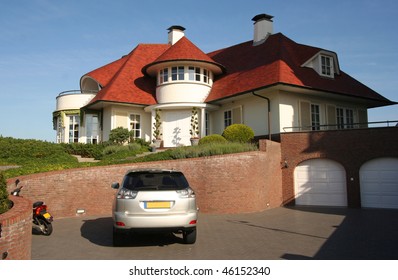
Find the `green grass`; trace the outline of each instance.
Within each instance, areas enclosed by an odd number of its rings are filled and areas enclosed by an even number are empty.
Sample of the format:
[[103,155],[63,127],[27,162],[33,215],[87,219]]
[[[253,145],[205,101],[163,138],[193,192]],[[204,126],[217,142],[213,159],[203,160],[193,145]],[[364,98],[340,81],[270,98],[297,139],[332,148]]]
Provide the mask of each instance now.
[[[221,143],[211,143],[195,146],[190,146],[175,148],[156,153],[151,153],[145,156],[136,156],[149,151],[149,146],[142,143],[131,143],[125,146],[104,144],[105,145],[77,144],[58,144],[37,140],[26,140],[0,136],[0,165],[14,165],[19,167],[4,171],[4,177],[9,178],[35,173],[39,173],[49,171],[91,166],[111,165],[116,164],[168,160],[211,156],[251,151],[257,150],[257,146],[252,144],[232,143],[233,142]],[[96,163],[79,163],[77,159],[71,154],[79,154],[83,156],[94,156],[101,160]]]

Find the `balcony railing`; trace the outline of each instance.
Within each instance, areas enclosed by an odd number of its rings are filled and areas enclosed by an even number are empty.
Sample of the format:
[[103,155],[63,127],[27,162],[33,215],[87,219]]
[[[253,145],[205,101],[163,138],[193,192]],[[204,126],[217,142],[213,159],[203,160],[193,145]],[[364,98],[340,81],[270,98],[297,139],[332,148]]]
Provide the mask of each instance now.
[[64,91],[58,94],[58,96],[60,96],[72,94],[94,94],[98,93],[98,90],[67,90],[69,91]]
[[305,126],[287,127],[283,127],[283,131],[286,132],[316,131],[335,130],[358,129],[374,128],[381,127],[398,127],[398,120],[394,120],[392,121],[386,120],[388,121],[382,121],[362,123],[337,124],[327,125],[317,125]]

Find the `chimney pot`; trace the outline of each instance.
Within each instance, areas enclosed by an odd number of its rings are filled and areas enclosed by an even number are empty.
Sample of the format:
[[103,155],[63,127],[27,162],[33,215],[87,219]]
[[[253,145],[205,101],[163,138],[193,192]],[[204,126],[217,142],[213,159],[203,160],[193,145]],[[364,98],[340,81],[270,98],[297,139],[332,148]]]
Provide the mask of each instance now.
[[258,45],[262,43],[266,40],[269,35],[273,33],[273,22],[272,20],[273,16],[265,14],[259,14],[252,18],[254,22],[254,32],[253,45]]
[[183,37],[184,37],[184,32],[185,28],[181,26],[175,25],[174,25],[170,27],[166,30],[169,30],[168,35],[168,43],[172,45],[173,45],[179,40]]

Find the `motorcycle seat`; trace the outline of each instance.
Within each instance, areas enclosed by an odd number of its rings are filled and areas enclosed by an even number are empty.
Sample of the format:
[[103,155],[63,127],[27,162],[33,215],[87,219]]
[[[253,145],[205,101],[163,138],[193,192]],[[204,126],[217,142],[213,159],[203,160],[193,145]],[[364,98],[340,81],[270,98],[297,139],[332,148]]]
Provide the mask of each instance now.
[[33,203],[33,208],[39,207],[40,206],[44,204],[44,202],[42,201],[38,201]]

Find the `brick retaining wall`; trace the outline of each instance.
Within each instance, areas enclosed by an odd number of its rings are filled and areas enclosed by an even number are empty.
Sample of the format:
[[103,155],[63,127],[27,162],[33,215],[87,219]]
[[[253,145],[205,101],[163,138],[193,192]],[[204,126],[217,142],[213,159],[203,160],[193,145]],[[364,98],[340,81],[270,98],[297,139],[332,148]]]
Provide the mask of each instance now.
[[7,260],[27,260],[31,258],[32,223],[32,204],[30,200],[22,197],[15,197],[11,196],[10,199],[13,201],[14,205],[12,209],[0,215],[1,232],[0,233],[0,260],[4,258]]
[[[48,206],[49,211],[56,218],[76,216],[76,209],[84,209],[86,215],[111,215],[112,202],[115,191],[110,186],[112,182],[121,181],[124,174],[131,168],[160,168],[181,170],[186,176],[190,184],[197,194],[197,202],[201,212],[206,213],[233,213],[256,212],[281,205],[282,197],[281,188],[280,143],[265,141],[262,146],[266,152],[262,151],[189,159],[130,164],[73,169],[28,175],[19,177],[21,183],[25,188],[21,191],[21,195],[25,196],[33,201],[44,200]],[[15,188],[15,178],[7,180],[9,190]]]

